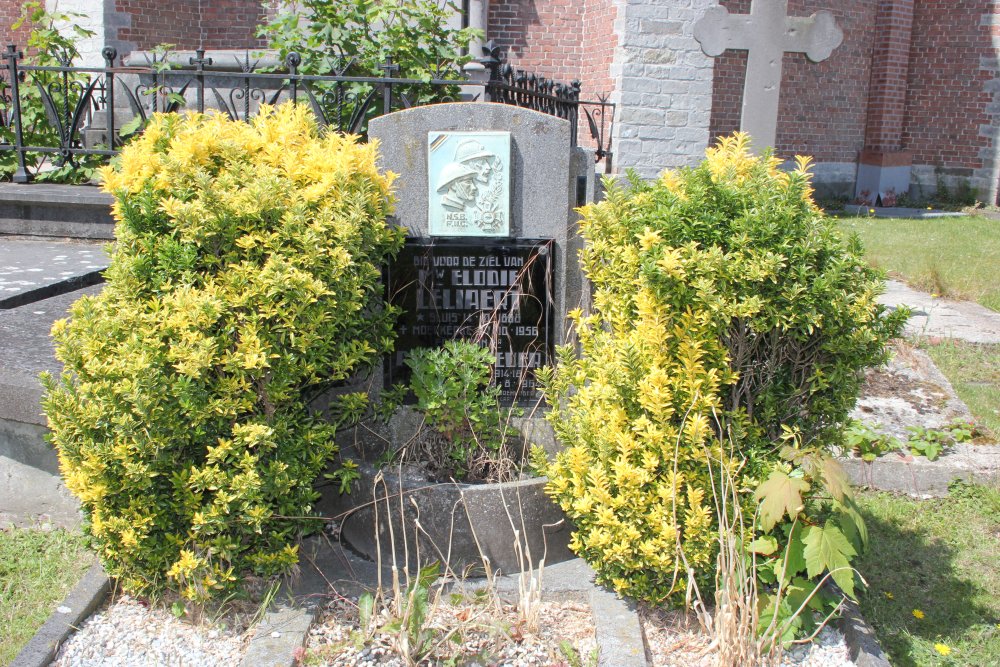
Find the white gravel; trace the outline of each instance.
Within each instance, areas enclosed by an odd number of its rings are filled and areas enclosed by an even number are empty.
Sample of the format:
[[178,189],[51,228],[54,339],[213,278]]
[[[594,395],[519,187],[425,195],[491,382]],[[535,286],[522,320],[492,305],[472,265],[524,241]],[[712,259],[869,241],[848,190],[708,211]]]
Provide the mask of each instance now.
[[[450,601],[446,597],[440,604],[433,605],[426,627],[433,638],[431,655],[420,661],[420,665],[461,664],[488,664],[503,667],[548,667],[573,664],[586,665],[597,650],[590,605],[574,602],[542,601],[537,628],[533,633],[525,628],[513,606],[468,600]],[[375,628],[369,637],[360,639],[356,600],[334,595],[318,621],[310,631],[306,651],[308,664],[325,667],[405,667],[406,663],[398,654],[393,641],[395,633],[382,629],[392,620],[384,609],[374,620]],[[565,655],[569,645],[575,654],[573,663]]]
[[[125,595],[94,613],[60,650],[53,667],[236,667],[243,657],[252,632],[228,630],[223,624],[194,624],[177,619],[164,607],[150,607]],[[585,665],[595,646],[589,606],[572,603],[543,602],[538,634],[518,631],[517,615],[511,606],[488,610],[476,604],[442,605],[429,623],[440,633],[458,624],[463,627],[457,653],[469,656],[482,651],[506,667],[530,667],[563,663],[565,658],[558,646],[560,640],[568,640]],[[390,646],[390,638],[378,632],[362,645],[355,645],[357,626],[356,607],[352,600],[336,596],[309,634],[308,648],[313,662],[331,667],[374,665],[390,667],[403,665]],[[654,667],[711,667],[715,656],[706,650],[711,641],[679,611],[642,609],[641,614],[648,646],[652,654]],[[784,653],[782,667],[853,667],[842,632],[828,625],[811,644],[795,646]]]
[[[715,663],[715,652],[709,650],[711,639],[700,628],[692,615],[675,610],[650,608],[640,604],[640,615],[648,647],[652,656],[652,667],[713,667]],[[856,667],[850,658],[843,634],[836,627],[828,626],[823,629],[812,643],[794,646],[783,653],[780,665],[784,667]]]
[[807,667],[855,667],[855,663],[850,659],[844,636],[839,629],[826,625],[811,644],[795,646],[784,653],[783,665]]
[[52,665],[58,667],[215,667],[219,666],[234,667],[240,663],[249,639],[249,633],[237,634],[207,623],[196,625],[177,619],[166,609],[147,606],[128,596],[124,596],[108,604],[88,619],[76,633],[64,644]]

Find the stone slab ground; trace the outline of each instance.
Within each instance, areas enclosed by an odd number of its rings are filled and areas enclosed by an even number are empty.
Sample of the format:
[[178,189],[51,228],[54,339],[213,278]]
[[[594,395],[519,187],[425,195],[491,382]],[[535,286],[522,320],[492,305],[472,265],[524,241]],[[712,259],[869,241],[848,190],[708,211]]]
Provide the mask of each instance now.
[[[905,441],[908,437],[907,427],[940,429],[957,420],[972,422],[973,417],[947,380],[925,352],[905,343],[898,343],[892,360],[884,368],[868,371],[865,384],[852,417],[867,424],[877,431]],[[939,496],[947,493],[949,484],[956,479],[980,482],[1000,480],[1000,446],[992,443],[961,443],[948,448],[935,462],[905,452],[885,454],[869,464],[856,457],[841,458],[842,463],[852,484],[920,496]]]
[[37,183],[22,185],[10,183],[0,183],[0,234],[111,240],[114,236],[114,221],[111,214],[112,196],[95,187]]
[[971,343],[1000,344],[1000,314],[973,302],[944,299],[912,288],[900,281],[888,279],[886,292],[879,298],[879,302],[894,308],[906,304],[914,313],[906,325],[905,334],[910,337],[953,338]]
[[40,405],[42,390],[38,377],[42,371],[58,373],[62,367],[55,359],[49,332],[54,321],[65,316],[71,304],[84,294],[97,294],[102,287],[95,286],[14,308],[0,311],[0,523],[28,523],[43,515],[56,525],[70,527],[79,524],[78,506],[58,476],[58,463],[54,450],[45,440],[46,424]]
[[109,261],[103,242],[93,241],[41,239],[24,237],[3,237],[0,243],[0,309],[11,309],[79,289],[102,282],[101,272],[108,267]]

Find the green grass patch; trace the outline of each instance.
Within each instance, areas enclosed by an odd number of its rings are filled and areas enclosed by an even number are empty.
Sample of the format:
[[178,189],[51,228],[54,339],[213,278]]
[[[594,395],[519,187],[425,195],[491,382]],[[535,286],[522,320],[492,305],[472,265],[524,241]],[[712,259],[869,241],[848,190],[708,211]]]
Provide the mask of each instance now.
[[845,218],[839,222],[842,229],[859,234],[864,245],[869,261],[916,288],[946,297],[976,301],[985,307],[1000,311],[1000,221],[980,216],[919,219]]
[[935,364],[950,381],[959,397],[966,403],[979,425],[989,431],[994,439],[1000,436],[1000,345],[990,345],[970,343],[951,339],[935,343],[921,341],[921,348],[927,352]]
[[1000,542],[1000,488],[957,484],[946,499],[917,500],[880,492],[860,492],[859,499],[872,540],[868,551],[857,561],[857,568],[871,585],[859,598],[863,616],[871,623],[892,664],[898,667],[1000,665]]
[[0,629],[0,664],[9,664],[80,578],[94,560],[92,554],[86,550],[83,536],[78,532],[59,530],[45,531],[34,529],[0,529]]

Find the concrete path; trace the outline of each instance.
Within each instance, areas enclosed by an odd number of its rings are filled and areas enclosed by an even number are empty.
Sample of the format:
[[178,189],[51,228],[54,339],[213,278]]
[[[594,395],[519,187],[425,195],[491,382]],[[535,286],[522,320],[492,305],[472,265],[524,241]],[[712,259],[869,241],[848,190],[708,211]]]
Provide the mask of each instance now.
[[0,309],[12,308],[51,297],[94,284],[100,281],[100,272],[108,267],[109,261],[103,242],[76,240],[58,240],[0,236]]
[[53,447],[45,441],[46,421],[41,411],[42,387],[37,376],[44,370],[58,375],[62,365],[55,359],[53,345],[49,332],[55,320],[65,317],[70,305],[84,294],[97,294],[102,286],[93,286],[86,289],[61,295],[9,309],[0,309],[0,527],[13,523],[29,524],[44,514],[45,520],[61,526],[75,526],[79,524],[78,504],[61,481],[58,462]]
[[929,337],[952,338],[974,343],[1000,344],[1000,313],[991,310],[972,302],[951,300],[935,297],[927,293],[916,290],[899,281],[888,280],[886,293],[880,297],[879,302],[892,307],[903,305],[909,306],[914,312],[906,327],[905,334],[912,337]]

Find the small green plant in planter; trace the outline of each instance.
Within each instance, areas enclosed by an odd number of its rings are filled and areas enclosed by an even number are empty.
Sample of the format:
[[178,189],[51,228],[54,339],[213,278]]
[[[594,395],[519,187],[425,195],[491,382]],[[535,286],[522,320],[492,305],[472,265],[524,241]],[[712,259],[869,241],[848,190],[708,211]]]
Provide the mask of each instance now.
[[499,404],[500,388],[490,384],[494,355],[487,349],[473,342],[452,339],[439,348],[420,348],[412,351],[406,361],[412,372],[410,388],[416,399],[415,410],[423,414],[428,432],[407,447],[403,458],[422,462],[434,476],[468,481],[508,481],[514,477],[516,464],[508,440],[515,433],[507,424],[506,414]]

